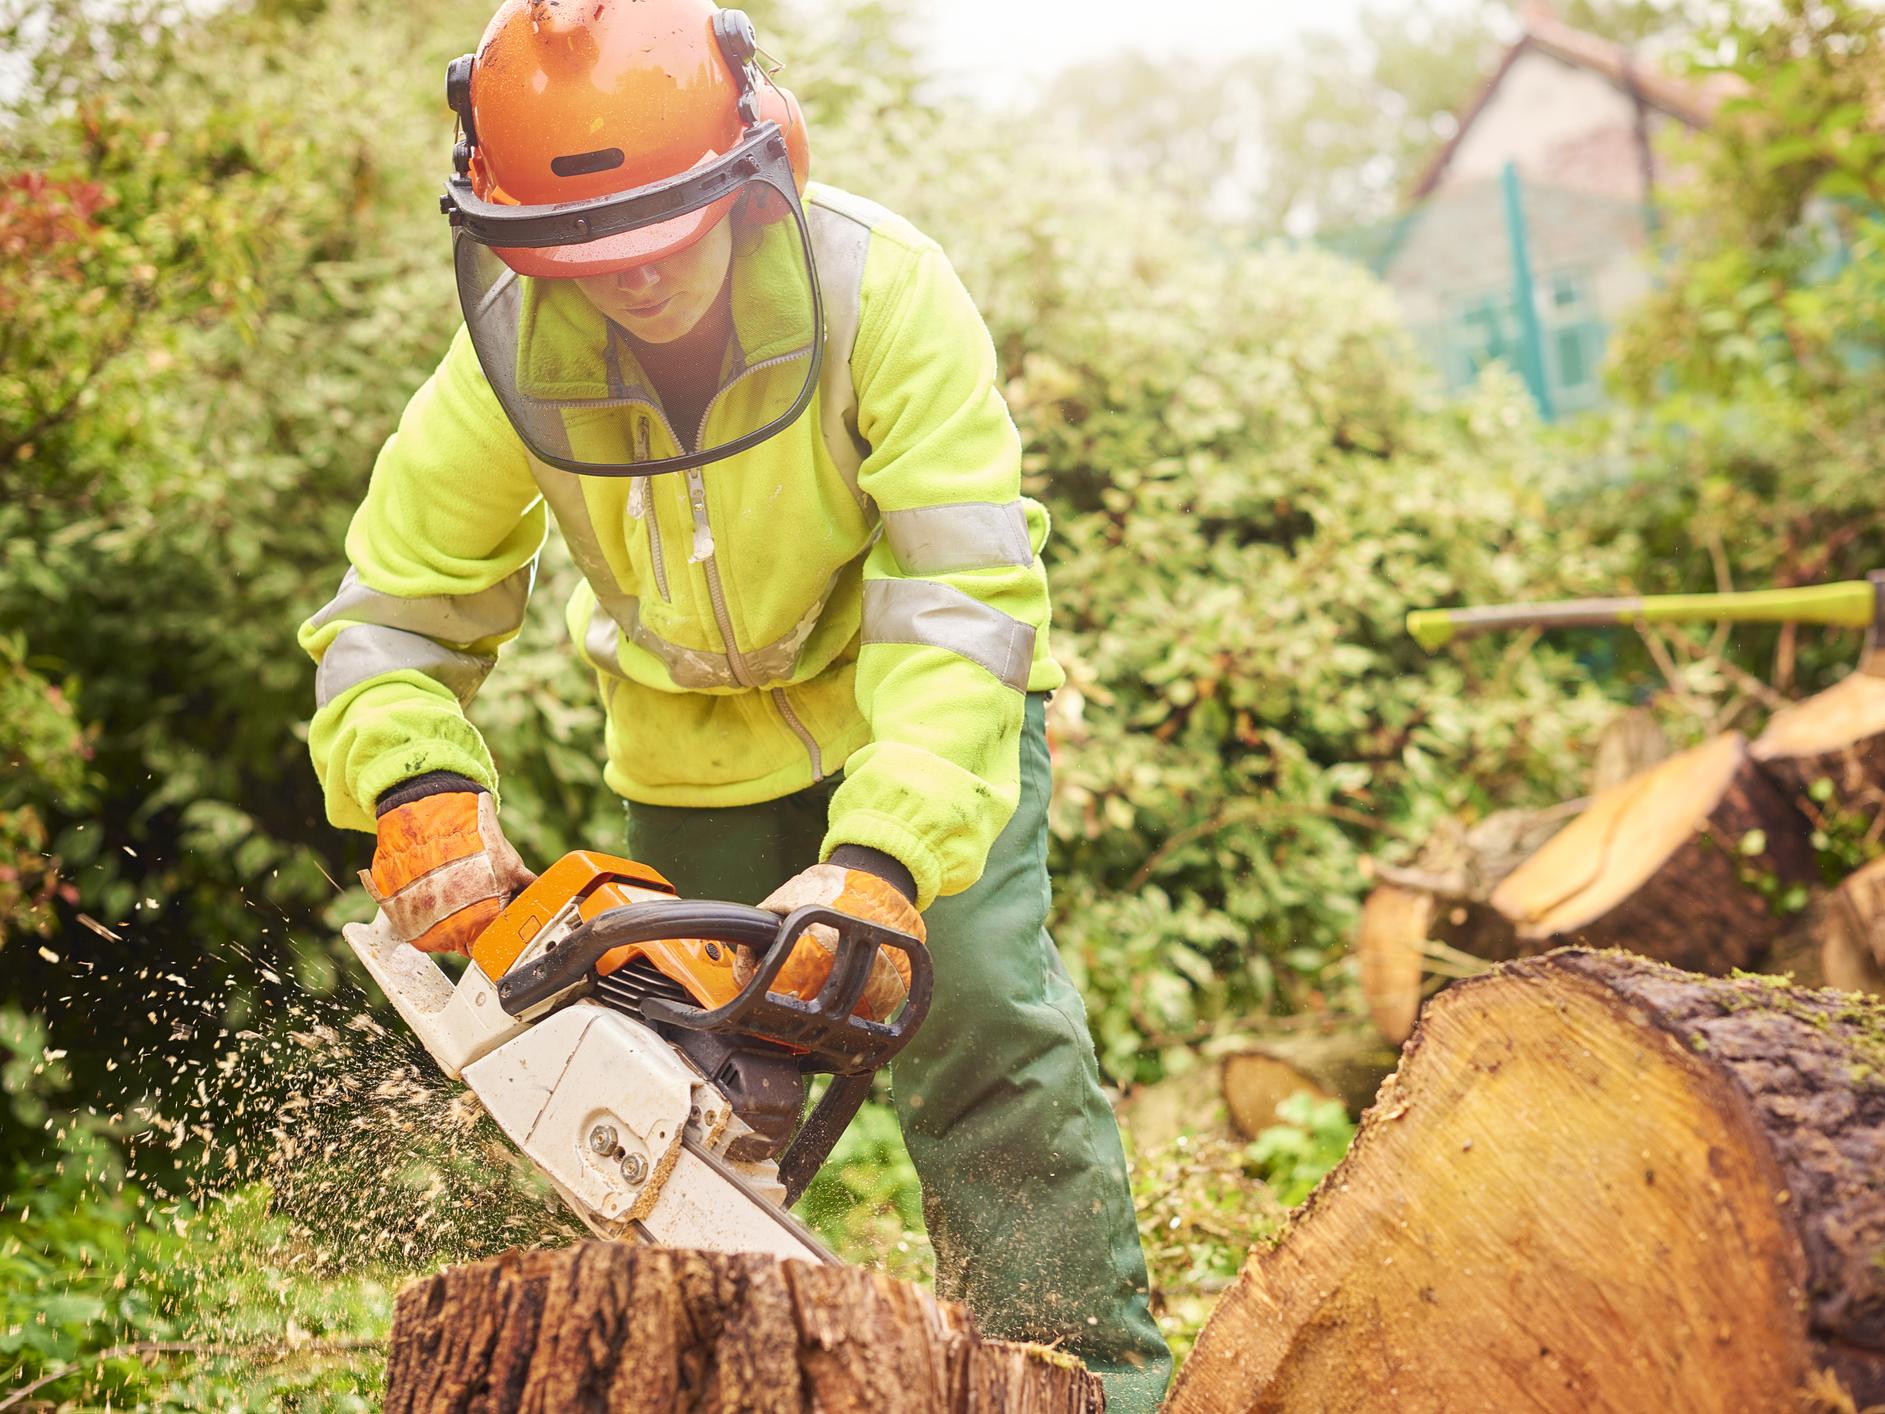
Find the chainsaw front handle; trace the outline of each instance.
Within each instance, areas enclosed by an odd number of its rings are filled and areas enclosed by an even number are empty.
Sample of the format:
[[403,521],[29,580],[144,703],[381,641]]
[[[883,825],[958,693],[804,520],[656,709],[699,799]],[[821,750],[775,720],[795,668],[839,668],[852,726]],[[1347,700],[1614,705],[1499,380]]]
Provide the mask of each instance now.
[[[756,974],[733,999],[715,1009],[653,996],[644,1000],[640,1011],[647,1022],[697,1030],[758,1036],[808,1051],[807,1069],[846,1075],[866,1075],[888,1062],[909,1041],[928,1013],[934,976],[927,948],[914,937],[821,905],[802,907],[783,918],[764,910],[722,901],[658,900],[609,909],[573,930],[567,938],[549,945],[543,955],[513,968],[495,983],[503,1012],[517,1018],[572,991],[588,992],[597,982],[596,965],[605,954],[625,945],[680,938],[697,938],[751,949],[762,955]],[[831,971],[816,995],[809,999],[770,990],[800,937],[820,923],[832,929],[839,940]],[[909,996],[893,1021],[877,1022],[853,1014],[880,946],[904,953],[910,969]]]

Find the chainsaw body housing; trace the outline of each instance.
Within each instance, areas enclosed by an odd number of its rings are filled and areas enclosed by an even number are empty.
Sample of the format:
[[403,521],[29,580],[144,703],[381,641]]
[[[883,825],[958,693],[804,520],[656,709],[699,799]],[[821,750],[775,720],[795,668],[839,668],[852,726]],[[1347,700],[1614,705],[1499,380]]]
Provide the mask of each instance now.
[[[786,919],[740,906],[679,900],[660,873],[632,861],[580,850],[560,859],[517,896],[474,944],[471,959],[455,984],[437,963],[394,935],[384,916],[345,931],[354,952],[443,1070],[472,1089],[494,1120],[598,1236],[828,1260],[830,1255],[786,1210],[858,1107],[874,1073],[908,1038],[927,1010],[931,979],[927,954],[915,939],[823,909],[802,909]],[[878,947],[901,949],[911,963],[911,996],[894,1025],[852,1014]],[[801,934],[821,924],[840,939],[831,974],[812,996],[769,990]],[[805,1073],[832,1072],[825,1094],[802,1123]],[[759,953],[757,974],[743,985],[734,978],[735,947]]]

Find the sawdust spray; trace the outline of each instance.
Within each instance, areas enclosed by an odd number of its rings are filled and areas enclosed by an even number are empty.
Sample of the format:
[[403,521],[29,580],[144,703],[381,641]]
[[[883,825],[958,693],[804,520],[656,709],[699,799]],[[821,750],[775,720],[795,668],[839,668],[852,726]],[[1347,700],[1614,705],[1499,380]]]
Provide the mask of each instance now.
[[258,1184],[267,1189],[271,1214],[288,1236],[280,1248],[285,1259],[316,1271],[350,1271],[368,1264],[401,1274],[428,1271],[516,1246],[556,1245],[584,1234],[582,1228],[502,1136],[464,1086],[447,1079],[397,1021],[381,1022],[355,984],[344,980],[327,996],[291,991],[248,1027],[225,1027],[225,999],[177,989],[163,996],[168,1013],[153,1013],[178,1041],[196,1027],[214,1028],[213,1047],[169,1058],[169,1080],[127,1105],[129,1176],[203,1209]]
[[[375,1345],[394,1293],[411,1277],[518,1247],[557,1246],[585,1235],[581,1225],[503,1137],[467,1090],[446,1078],[396,1018],[379,1019],[367,995],[316,953],[301,962],[331,984],[323,995],[295,985],[294,968],[224,943],[227,984],[123,964],[136,939],[111,934],[99,961],[40,953],[72,976],[63,1033],[83,1014],[88,988],[101,974],[136,990],[146,1009],[134,1040],[105,1065],[124,1088],[96,1090],[78,1110],[48,1121],[48,1137],[61,1145],[63,1178],[87,1198],[135,1197],[138,1225],[181,1237],[164,1248],[190,1267],[133,1294],[160,1306],[140,1329],[216,1355],[199,1360],[167,1356],[180,1382],[235,1365],[265,1370],[286,1351]],[[319,1319],[353,1301],[351,1324]],[[369,1347],[351,1357],[376,1370],[380,1352]],[[84,1130],[105,1135],[109,1143],[82,1143]]]

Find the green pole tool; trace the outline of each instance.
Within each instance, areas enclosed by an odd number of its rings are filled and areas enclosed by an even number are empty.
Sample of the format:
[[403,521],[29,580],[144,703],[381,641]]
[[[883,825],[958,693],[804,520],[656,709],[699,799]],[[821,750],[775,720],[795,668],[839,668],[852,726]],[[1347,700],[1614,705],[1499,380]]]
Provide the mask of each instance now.
[[1717,622],[1754,623],[1805,623],[1867,629],[1866,658],[1873,671],[1885,672],[1885,571],[1874,571],[1867,579],[1796,588],[1737,592],[1591,599],[1413,611],[1407,617],[1408,632],[1430,653],[1455,640],[1486,632],[1531,627],[1635,626],[1639,624]]

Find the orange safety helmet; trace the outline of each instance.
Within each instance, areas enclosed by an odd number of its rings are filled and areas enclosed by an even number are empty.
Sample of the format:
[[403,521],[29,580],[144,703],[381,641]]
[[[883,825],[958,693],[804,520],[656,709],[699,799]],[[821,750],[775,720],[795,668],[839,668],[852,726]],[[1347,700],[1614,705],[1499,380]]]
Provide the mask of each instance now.
[[[809,144],[799,104],[761,66],[754,26],[744,13],[701,0],[506,0],[488,25],[478,50],[448,66],[447,98],[461,125],[441,208],[451,222],[459,300],[480,366],[527,450],[548,465],[581,475],[642,476],[692,468],[735,455],[793,424],[809,406],[823,362],[823,316],[809,226],[801,201],[809,170]],[[739,399],[710,400],[696,425],[676,426],[648,369],[679,357],[724,370],[720,392],[744,381]],[[735,239],[676,261],[724,222]],[[635,291],[665,287],[677,293],[644,303]]]
[[[753,123],[775,121],[785,136],[795,187],[802,194],[809,170],[809,140],[799,103],[756,65],[757,45],[752,23],[741,10],[721,10],[709,0],[506,0],[485,29],[476,54],[457,61],[448,71],[448,100],[460,116],[463,138],[457,154],[475,195],[494,204],[519,207],[556,205],[627,193],[700,169],[729,153]],[[668,221],[578,245],[493,249],[520,274],[556,277],[600,274],[665,258],[688,247],[728,213],[731,195]]]

